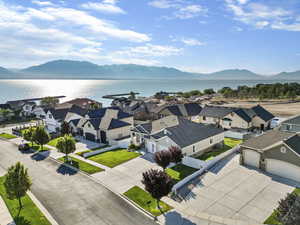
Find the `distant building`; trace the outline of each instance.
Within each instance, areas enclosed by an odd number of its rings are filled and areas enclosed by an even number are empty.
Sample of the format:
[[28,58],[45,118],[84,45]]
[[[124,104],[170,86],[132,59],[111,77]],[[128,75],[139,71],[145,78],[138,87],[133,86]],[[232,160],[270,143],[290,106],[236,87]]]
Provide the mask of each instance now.
[[194,121],[201,123],[210,124],[214,124],[219,127],[226,129],[230,129],[235,128],[244,129],[248,130],[253,128],[257,128],[261,130],[266,130],[270,128],[271,121],[274,117],[274,115],[259,105],[255,106],[251,108],[242,108],[228,107],[218,106],[206,105],[195,119]]
[[160,118],[162,117],[174,115],[173,116],[183,117],[190,120],[195,120],[202,110],[202,108],[199,104],[195,103],[187,103],[185,104],[179,104],[163,106],[156,111],[156,112]]
[[90,109],[92,105],[96,105],[99,107],[97,108],[102,108],[102,103],[88,98],[77,98],[60,104],[59,105],[63,107],[63,106],[72,105],[76,105],[82,108],[86,109]]
[[217,145],[223,145],[224,136],[224,132],[223,130],[210,125],[205,125],[193,122],[188,120],[181,117],[173,116],[168,116],[157,120],[150,122],[152,123],[141,124],[134,127],[131,135],[133,143],[137,145],[142,146],[147,152],[154,153],[158,151],[166,150],[171,146],[178,146],[182,150],[183,154],[188,155],[202,154]]

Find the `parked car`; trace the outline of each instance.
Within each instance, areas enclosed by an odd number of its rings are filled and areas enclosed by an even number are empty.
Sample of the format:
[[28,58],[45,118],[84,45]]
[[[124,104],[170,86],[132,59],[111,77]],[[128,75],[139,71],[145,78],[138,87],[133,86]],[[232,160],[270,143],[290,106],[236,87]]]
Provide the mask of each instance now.
[[22,151],[26,151],[30,149],[30,147],[28,143],[24,143],[26,144],[20,144],[18,147],[19,150]]

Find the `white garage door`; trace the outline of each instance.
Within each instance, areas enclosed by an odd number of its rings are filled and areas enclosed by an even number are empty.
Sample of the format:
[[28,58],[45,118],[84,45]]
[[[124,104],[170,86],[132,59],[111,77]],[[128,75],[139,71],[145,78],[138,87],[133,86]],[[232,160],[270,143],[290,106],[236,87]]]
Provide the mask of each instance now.
[[266,171],[268,172],[282,177],[291,179],[300,182],[300,168],[294,165],[283,161],[272,159],[266,159]]
[[258,168],[259,168],[260,154],[252,150],[243,150],[244,158],[244,164]]

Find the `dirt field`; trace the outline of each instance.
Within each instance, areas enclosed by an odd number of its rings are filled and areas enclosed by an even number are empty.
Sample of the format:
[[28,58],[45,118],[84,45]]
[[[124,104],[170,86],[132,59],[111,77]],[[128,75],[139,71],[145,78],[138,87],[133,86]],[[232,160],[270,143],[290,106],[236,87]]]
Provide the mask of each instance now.
[[300,102],[292,102],[294,103],[288,102],[270,102],[262,101],[264,102],[256,101],[258,102],[252,101],[234,101],[236,102],[232,102],[224,104],[224,106],[241,107],[245,107],[249,108],[258,104],[259,104],[271,112],[276,116],[283,117],[289,117],[298,114],[300,114]]

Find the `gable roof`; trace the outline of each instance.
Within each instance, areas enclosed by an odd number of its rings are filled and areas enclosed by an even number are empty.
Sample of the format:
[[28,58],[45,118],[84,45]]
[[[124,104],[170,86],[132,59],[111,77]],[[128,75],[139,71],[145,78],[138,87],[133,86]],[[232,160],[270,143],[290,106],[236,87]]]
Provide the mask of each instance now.
[[101,103],[91,99],[87,98],[76,98],[71,100],[70,100],[66,102],[62,103],[63,104],[67,103],[68,104],[74,104],[84,108],[88,106],[93,103],[95,103],[101,105],[102,105]]
[[132,125],[128,123],[120,120],[114,119],[112,119],[108,128],[108,130],[119,128],[127,126],[128,126]]
[[74,113],[79,115],[84,116],[87,112],[87,110],[80,107],[76,105],[72,105],[72,107],[70,108],[51,108],[46,110],[46,114],[49,110],[55,120],[62,121],[65,119],[68,112]]
[[285,145],[286,144],[292,149],[300,155],[300,139],[299,135],[295,135],[289,138],[289,139],[284,141]]
[[201,112],[202,108],[199,104],[195,103],[186,103],[184,104],[180,104],[164,106],[158,108],[156,112],[159,113],[164,110],[168,109],[170,113],[175,116],[181,116],[186,117],[191,116],[195,116],[199,114]]
[[132,115],[128,113],[124,112],[117,107],[107,107],[105,108],[98,109],[94,110],[90,110],[88,113],[88,116],[91,118],[102,118],[105,114],[108,109],[117,110],[118,112],[117,116],[118,118],[116,119],[122,119],[132,117]]
[[262,150],[278,142],[282,141],[287,140],[293,136],[295,136],[295,133],[286,132],[278,130],[272,130],[265,133],[264,134],[250,139],[241,144],[241,146],[259,150]]
[[200,116],[204,116],[216,118],[221,118],[236,110],[236,108],[226,107],[218,106],[214,106],[206,105],[199,114]]
[[70,120],[69,123],[73,123],[74,126],[77,126],[80,120],[81,119],[73,119],[75,120]]
[[210,125],[206,125],[193,122],[183,118],[178,118],[179,122],[179,124],[175,126],[169,127],[162,130],[157,133],[151,135],[154,139],[159,139],[163,137],[168,137],[173,141],[179,146],[182,148],[192,145],[200,141],[224,132],[222,129],[214,127],[215,126]]
[[255,113],[256,115],[266,122],[269,121],[275,117],[273,114],[263,108],[262,106],[258,105],[256,106],[255,106],[251,108]]
[[238,109],[234,111],[235,113],[245,121],[249,123],[250,121],[251,123],[252,118],[242,109]]

